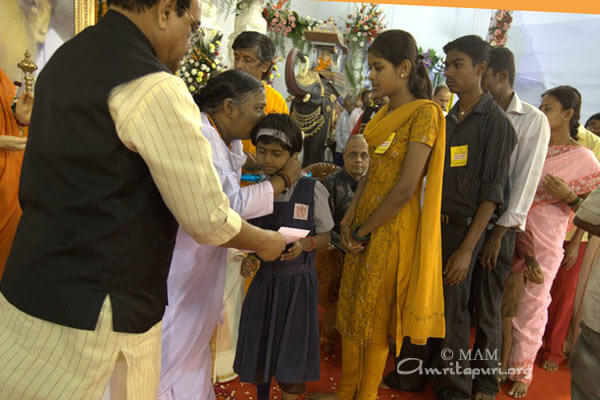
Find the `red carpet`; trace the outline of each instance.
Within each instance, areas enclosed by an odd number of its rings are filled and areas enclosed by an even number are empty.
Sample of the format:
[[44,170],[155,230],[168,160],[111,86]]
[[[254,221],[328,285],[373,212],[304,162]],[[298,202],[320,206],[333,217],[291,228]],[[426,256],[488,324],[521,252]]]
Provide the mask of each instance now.
[[[534,370],[534,377],[526,398],[536,400],[570,400],[570,374],[565,361],[556,373],[543,370],[537,363]],[[321,350],[321,381],[308,383],[307,388],[308,392],[332,392],[336,390],[341,374],[341,362],[340,347],[339,344],[332,355],[326,355]],[[215,384],[216,394],[223,394],[222,400],[257,400],[256,390],[253,385],[240,383],[238,379],[225,384]],[[424,392],[419,393],[399,392],[391,390],[379,389],[378,400],[435,400],[431,382]],[[508,383],[501,386],[501,392],[495,399],[502,400],[514,399],[506,394],[510,387]],[[272,383],[271,400],[282,400],[281,392],[275,383]],[[393,367],[393,359],[390,355],[386,371],[390,371]]]

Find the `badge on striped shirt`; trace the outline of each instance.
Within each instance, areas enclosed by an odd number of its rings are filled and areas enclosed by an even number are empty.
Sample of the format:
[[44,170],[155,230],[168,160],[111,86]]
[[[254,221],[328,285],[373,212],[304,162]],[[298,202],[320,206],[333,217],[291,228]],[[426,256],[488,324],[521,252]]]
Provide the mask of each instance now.
[[461,146],[451,146],[451,158],[450,167],[459,167],[466,166],[468,161],[468,145],[463,145]]

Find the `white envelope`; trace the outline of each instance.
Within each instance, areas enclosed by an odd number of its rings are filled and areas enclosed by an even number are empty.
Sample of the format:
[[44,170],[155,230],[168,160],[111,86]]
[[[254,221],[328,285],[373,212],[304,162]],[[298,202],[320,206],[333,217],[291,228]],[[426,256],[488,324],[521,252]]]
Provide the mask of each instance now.
[[310,232],[309,230],[295,228],[283,226],[279,228],[278,232],[282,234],[286,239],[286,243],[291,243],[296,241],[307,236]]
[[[277,231],[284,236],[288,244],[296,241],[307,236],[311,232],[308,230],[289,227],[279,227],[281,228]],[[255,253],[251,250],[241,250],[242,252],[247,253]]]

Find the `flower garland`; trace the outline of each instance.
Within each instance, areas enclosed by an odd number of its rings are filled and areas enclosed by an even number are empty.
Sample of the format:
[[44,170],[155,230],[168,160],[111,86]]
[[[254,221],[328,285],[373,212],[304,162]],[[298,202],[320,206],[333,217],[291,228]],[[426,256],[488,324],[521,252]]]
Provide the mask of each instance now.
[[345,71],[351,86],[356,89],[361,86],[365,78],[364,74],[366,59],[366,49],[370,43],[374,40],[377,35],[385,30],[384,15],[382,11],[377,4],[363,4],[353,13],[348,15],[346,23],[346,29],[344,35],[344,40],[350,50],[350,57],[346,60],[345,67]]
[[488,41],[492,47],[501,47],[505,45],[507,40],[507,33],[511,26],[513,19],[512,15],[513,11],[511,10],[497,9],[491,18],[490,25],[488,32]]
[[303,34],[305,30],[314,28],[318,22],[315,18],[299,16],[297,12],[290,9],[291,2],[287,0],[279,0],[276,4],[271,2],[267,2],[264,7],[262,14],[267,23],[267,29],[274,43],[282,55],[285,53],[285,47],[284,40],[286,37],[291,39],[294,46],[304,53],[311,49],[310,43],[305,39]]
[[384,15],[377,4],[363,4],[357,11],[347,16],[346,31],[344,35],[345,40],[349,47],[356,47],[363,48],[371,43],[377,35],[385,30]]
[[215,33],[210,40],[206,40],[205,30],[202,30],[202,35],[198,35],[192,42],[191,47],[181,63],[181,67],[177,73],[184,81],[190,92],[193,94],[197,93],[202,86],[204,86],[212,74],[216,72],[221,72],[227,67],[222,64],[219,51],[223,34],[219,32]]
[[272,66],[270,74],[267,80],[267,84],[272,85],[275,78],[278,78],[282,75],[278,72],[279,68],[277,64],[282,61],[283,61],[283,57],[275,57],[272,62]]

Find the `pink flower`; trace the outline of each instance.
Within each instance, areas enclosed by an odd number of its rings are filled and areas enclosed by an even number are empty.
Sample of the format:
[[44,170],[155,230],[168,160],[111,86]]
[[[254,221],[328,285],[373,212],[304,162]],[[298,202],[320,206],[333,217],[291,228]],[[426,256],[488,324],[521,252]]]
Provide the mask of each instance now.
[[497,36],[501,35],[502,31],[499,29],[495,29],[497,30],[493,33]]

